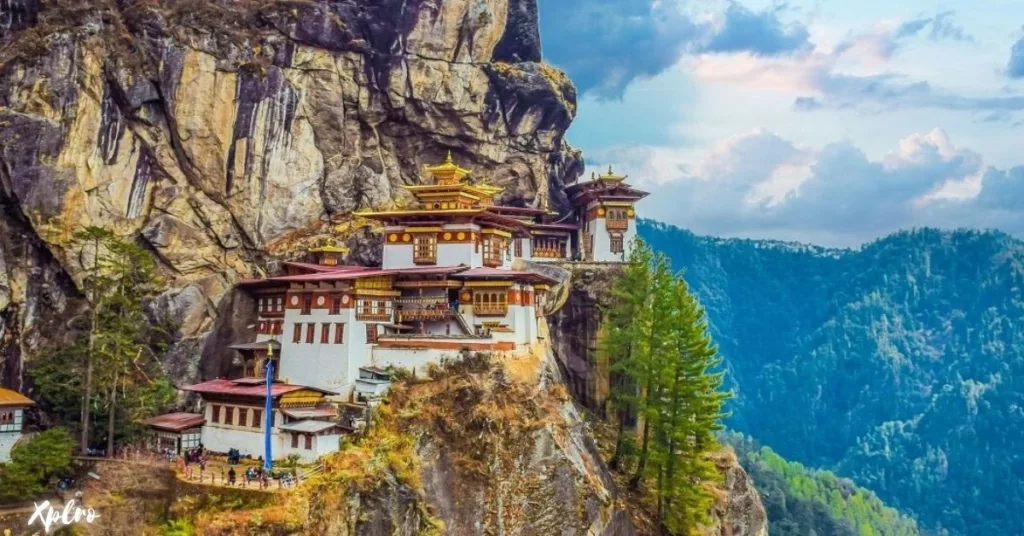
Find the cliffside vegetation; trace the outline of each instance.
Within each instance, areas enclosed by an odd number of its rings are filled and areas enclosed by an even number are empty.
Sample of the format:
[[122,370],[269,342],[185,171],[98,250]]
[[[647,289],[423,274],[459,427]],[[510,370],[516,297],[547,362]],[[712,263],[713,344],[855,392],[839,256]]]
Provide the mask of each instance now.
[[738,433],[729,433],[722,436],[724,442],[733,448],[761,496],[768,515],[770,533],[774,536],[797,536],[809,534],[836,536],[916,536],[920,533],[914,520],[883,504],[875,494],[827,471],[809,469],[801,464],[787,461],[767,447],[759,447],[755,441]]
[[80,440],[79,451],[84,453],[98,443],[92,438],[102,438],[107,453],[112,452],[115,444],[135,439],[142,430],[140,421],[165,408],[175,398],[175,392],[168,379],[160,358],[168,333],[146,308],[147,302],[159,291],[160,282],[155,272],[155,264],[148,251],[136,244],[117,237],[111,230],[95,227],[87,227],[75,233],[71,239],[85,255],[83,288],[90,305],[89,314],[74,318],[66,326],[71,332],[71,344],[33,362],[28,372],[37,390],[40,404],[51,420],[73,428]]
[[33,436],[29,439],[16,445],[11,454],[11,461],[0,465],[0,500],[9,501],[23,501],[33,499],[51,490],[56,484],[58,478],[65,475],[71,468],[72,461],[71,454],[74,443],[67,431],[61,428],[53,428]]
[[[718,447],[713,434],[723,416],[722,405],[729,395],[719,390],[724,375],[716,371],[721,363],[707,329],[703,308],[689,292],[685,280],[673,274],[668,257],[656,255],[640,240],[633,245],[627,266],[612,288],[614,299],[606,314],[605,335],[600,345],[610,364],[613,375],[612,400],[617,427],[614,452],[609,464],[613,469],[632,472],[629,486],[635,490],[644,484],[656,504],[656,525],[673,534],[688,534],[707,522],[715,497],[710,484],[721,477],[708,455]],[[636,433],[631,429],[635,419]]]
[[1024,243],[996,232],[920,230],[901,232],[854,250],[832,250],[796,244],[705,238],[665,225],[642,221],[639,232],[654,247],[685,268],[687,281],[707,308],[711,326],[729,370],[728,380],[737,392],[728,426],[756,438],[789,460],[828,469],[876,492],[887,504],[914,514],[923,530],[955,534],[1014,534],[1024,525],[1024,454],[1018,448],[1024,438],[1020,411],[1024,399]]

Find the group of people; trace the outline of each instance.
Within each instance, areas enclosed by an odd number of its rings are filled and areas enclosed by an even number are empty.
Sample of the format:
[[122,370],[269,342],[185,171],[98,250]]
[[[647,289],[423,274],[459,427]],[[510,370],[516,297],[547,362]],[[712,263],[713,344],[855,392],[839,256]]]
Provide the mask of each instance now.
[[190,465],[194,463],[199,465],[201,471],[205,471],[209,458],[209,454],[203,445],[201,443],[198,447],[185,451],[182,457],[186,468]]
[[[245,479],[246,486],[250,485],[254,482],[258,482],[261,489],[269,488],[270,482],[270,475],[268,471],[262,467],[248,467],[243,474]],[[234,466],[230,466],[227,475],[229,487],[237,485],[237,473]]]

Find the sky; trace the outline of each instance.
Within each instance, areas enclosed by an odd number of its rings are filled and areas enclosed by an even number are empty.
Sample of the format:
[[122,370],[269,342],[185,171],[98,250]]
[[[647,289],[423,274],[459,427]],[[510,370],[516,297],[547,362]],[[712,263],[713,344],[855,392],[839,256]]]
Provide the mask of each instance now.
[[583,151],[589,172],[613,168],[629,175],[631,183],[652,193],[639,207],[639,214],[708,235],[801,241],[830,246],[854,247],[901,229],[920,227],[999,229],[1024,239],[1024,2],[1017,0],[795,0],[787,3],[758,0],[539,0],[544,60],[565,70],[577,86],[580,106],[567,140]]

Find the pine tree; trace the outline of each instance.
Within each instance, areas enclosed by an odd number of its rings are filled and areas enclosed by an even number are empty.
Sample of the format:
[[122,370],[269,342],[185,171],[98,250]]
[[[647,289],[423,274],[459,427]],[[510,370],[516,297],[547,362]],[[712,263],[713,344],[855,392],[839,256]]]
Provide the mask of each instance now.
[[611,290],[613,304],[605,313],[604,336],[601,343],[601,349],[610,364],[612,386],[610,399],[612,406],[612,412],[617,422],[617,433],[614,453],[609,463],[613,469],[617,469],[632,445],[626,426],[636,414],[638,399],[636,388],[639,349],[638,344],[642,330],[643,316],[646,312],[647,293],[651,282],[650,264],[654,253],[641,241],[637,240],[632,244],[628,263]]
[[616,304],[608,310],[603,346],[616,374],[612,396],[618,422],[616,448],[610,466],[618,470],[623,455],[631,444],[628,417],[634,414],[639,418],[636,434],[640,439],[637,463],[629,484],[638,488],[647,478],[653,486],[659,522],[667,533],[680,534],[688,532],[705,520],[715,498],[707,485],[720,476],[707,454],[718,447],[713,437],[723,416],[722,407],[729,394],[720,391],[723,380],[720,357],[711,339],[704,311],[681,277],[673,275],[670,264],[663,255],[654,255],[643,243],[637,243],[631,252],[630,261],[613,290]]
[[650,284],[643,309],[635,315],[634,322],[638,323],[642,332],[636,358],[635,379],[641,388],[637,409],[640,420],[641,445],[636,469],[629,485],[636,489],[644,475],[650,450],[651,433],[657,431],[661,425],[659,421],[665,409],[666,402],[663,396],[666,362],[669,358],[677,319],[673,305],[673,292],[674,280],[669,260],[661,253],[654,257],[650,270]]
[[148,416],[172,400],[173,392],[155,352],[160,349],[160,334],[146,314],[144,302],[158,290],[160,284],[152,257],[139,245],[122,239],[102,227],[89,227],[74,235],[82,255],[81,263],[86,269],[83,285],[91,309],[80,338],[69,347],[36,361],[28,371],[42,396],[44,405],[49,406],[58,417],[76,396],[81,402],[79,421],[80,447],[86,453],[90,443],[90,421],[106,413],[106,439],[108,455],[112,455],[114,442],[119,432],[119,414],[124,414],[126,424]]
[[714,465],[707,457],[708,452],[718,447],[713,434],[721,428],[722,407],[729,394],[720,390],[724,377],[723,373],[715,371],[721,367],[721,359],[711,339],[704,309],[689,291],[685,280],[678,278],[673,290],[674,307],[678,313],[678,323],[674,339],[673,363],[669,368],[672,378],[669,389],[671,402],[667,407],[663,448],[665,463],[659,476],[659,520],[669,531],[677,533],[704,521],[713,503],[713,497],[704,484],[720,477]]

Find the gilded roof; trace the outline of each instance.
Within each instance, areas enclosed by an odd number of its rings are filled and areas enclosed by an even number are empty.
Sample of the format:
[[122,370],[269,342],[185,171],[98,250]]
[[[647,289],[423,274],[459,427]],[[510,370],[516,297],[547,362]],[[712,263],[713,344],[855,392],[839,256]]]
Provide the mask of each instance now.
[[470,174],[472,171],[462,168],[454,163],[450,150],[444,163],[425,167],[426,171],[432,175],[437,180],[438,184],[457,184],[464,177]]
[[34,405],[34,402],[20,393],[6,388],[0,388],[0,407],[21,406],[29,406]]

